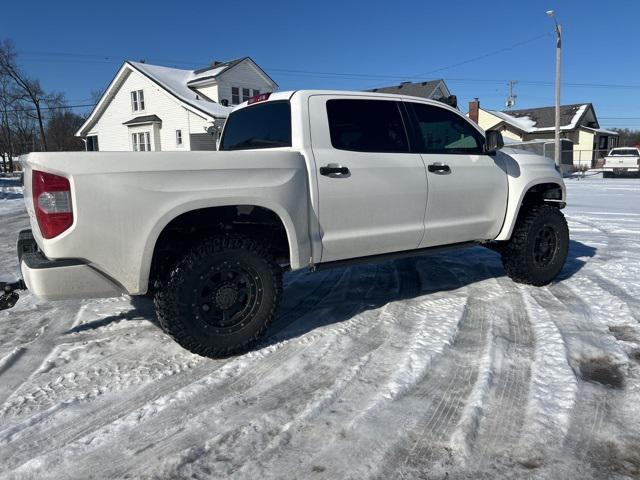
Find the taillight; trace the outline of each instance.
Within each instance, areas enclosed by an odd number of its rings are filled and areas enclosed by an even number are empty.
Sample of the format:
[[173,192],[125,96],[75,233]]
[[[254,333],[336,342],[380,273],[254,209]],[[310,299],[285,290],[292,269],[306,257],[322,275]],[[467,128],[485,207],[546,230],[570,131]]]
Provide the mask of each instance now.
[[32,177],[32,188],[33,202],[38,223],[42,236],[46,239],[53,238],[68,229],[73,224],[73,216],[70,184],[67,178],[49,173],[33,170]]

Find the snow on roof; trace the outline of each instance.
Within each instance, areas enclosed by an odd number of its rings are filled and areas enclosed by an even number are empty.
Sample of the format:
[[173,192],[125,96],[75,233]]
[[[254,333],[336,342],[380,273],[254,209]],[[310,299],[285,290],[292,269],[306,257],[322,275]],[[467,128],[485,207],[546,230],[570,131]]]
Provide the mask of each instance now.
[[[553,131],[555,127],[549,119],[550,115],[555,116],[554,107],[543,107],[535,109],[512,111],[508,112],[491,110],[485,110],[489,113],[499,118],[505,122],[527,133],[531,133],[547,131]],[[572,130],[576,128],[580,120],[589,106],[589,104],[582,104],[580,105],[569,105],[561,106],[561,130]]]
[[225,107],[207,98],[202,94],[190,88],[187,83],[197,77],[194,71],[161,66],[129,61],[128,64],[157,83],[180,100],[213,117],[226,119],[233,107]]
[[598,133],[601,133],[609,135],[619,135],[619,133],[615,131],[600,128],[580,127],[586,130],[591,131]]
[[517,118],[500,111],[488,111],[493,115],[499,118],[507,123],[527,132],[531,131],[535,128],[536,122],[530,118],[526,116]]

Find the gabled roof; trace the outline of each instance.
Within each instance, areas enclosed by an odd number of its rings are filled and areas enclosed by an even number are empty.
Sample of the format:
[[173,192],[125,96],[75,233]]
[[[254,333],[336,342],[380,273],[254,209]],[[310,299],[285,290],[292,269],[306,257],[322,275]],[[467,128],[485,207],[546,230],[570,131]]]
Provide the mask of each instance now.
[[211,119],[226,118],[233,108],[220,105],[195,89],[193,86],[213,81],[222,74],[245,61],[250,63],[265,80],[272,83],[277,89],[277,85],[249,56],[199,69],[193,70],[180,69],[138,62],[128,61],[124,63],[85,122],[76,133],[76,136],[81,136],[89,131],[96,119],[107,107],[111,99],[130,71],[137,71],[158,85],[189,109],[200,113]]
[[413,83],[414,82],[404,82],[398,85],[393,86],[376,88],[368,90],[368,91],[380,93],[388,93],[405,95],[431,99],[437,88],[442,85],[445,96],[450,93],[446,85],[442,79],[425,81]]
[[139,116],[132,119],[123,123],[123,125],[129,126],[146,124],[153,123],[162,123],[161,119],[156,115],[146,115],[144,116]]
[[215,102],[188,86],[187,83],[195,76],[193,71],[155,65],[137,62],[126,62],[132,67],[162,87],[168,92],[183,102],[188,104],[206,114],[215,118],[225,117],[230,113],[231,107],[225,107]]
[[[503,111],[484,110],[501,119],[503,122],[527,133],[531,133],[545,131],[552,131],[555,127],[555,106]],[[560,126],[561,130],[572,130],[579,127],[600,128],[591,102],[585,104],[579,104],[561,105],[560,110]],[[589,121],[584,121],[587,119],[593,119]]]
[[222,63],[214,63],[213,65],[199,69],[193,71],[193,78],[187,82],[189,86],[194,86],[208,83],[216,80],[221,75],[232,69],[234,67],[246,61],[251,64],[266,81],[273,84],[276,89],[279,85],[256,63],[249,57],[244,57]]

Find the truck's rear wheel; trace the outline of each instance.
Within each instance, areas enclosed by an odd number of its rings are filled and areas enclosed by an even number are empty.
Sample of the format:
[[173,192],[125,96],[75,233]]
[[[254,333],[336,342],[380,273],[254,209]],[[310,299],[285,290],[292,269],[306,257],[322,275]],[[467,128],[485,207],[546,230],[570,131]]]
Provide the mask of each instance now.
[[552,281],[560,272],[566,260],[569,244],[569,233],[566,221],[562,213],[558,208],[548,205],[538,205],[529,208],[521,213],[511,238],[504,246],[502,250],[502,262],[508,276],[517,282],[539,286],[545,285]]
[[226,356],[246,350],[257,340],[274,318],[282,294],[282,274],[280,268],[265,248],[252,239],[238,236],[219,236],[203,242],[185,255],[170,272],[168,280],[162,283],[155,296],[155,302],[158,318],[163,329],[181,345],[192,352],[203,356],[216,357]]

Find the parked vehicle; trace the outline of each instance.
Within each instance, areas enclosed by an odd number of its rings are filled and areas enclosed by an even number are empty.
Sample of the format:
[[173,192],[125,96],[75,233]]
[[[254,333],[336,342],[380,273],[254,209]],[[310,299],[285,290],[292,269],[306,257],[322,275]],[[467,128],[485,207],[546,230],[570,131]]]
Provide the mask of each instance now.
[[611,149],[607,156],[604,158],[603,171],[603,176],[606,178],[625,175],[636,174],[636,175],[640,173],[640,149],[633,147],[620,147]]
[[[32,229],[20,234],[19,255],[25,284],[33,293],[47,300],[153,294],[160,323],[166,332],[187,349],[205,356],[227,355],[246,349],[263,333],[276,314],[283,290],[281,273],[288,269],[317,269],[439,252],[446,248],[485,245],[500,252],[506,273],[517,282],[544,286],[556,277],[565,262],[570,237],[562,212],[566,196],[562,178],[550,159],[527,152],[503,148],[502,135],[494,131],[485,132],[455,109],[440,102],[399,95],[332,91],[298,91],[258,95],[232,112],[226,123],[218,152],[32,153],[25,160],[25,198]],[[21,287],[20,281],[6,291]]]

